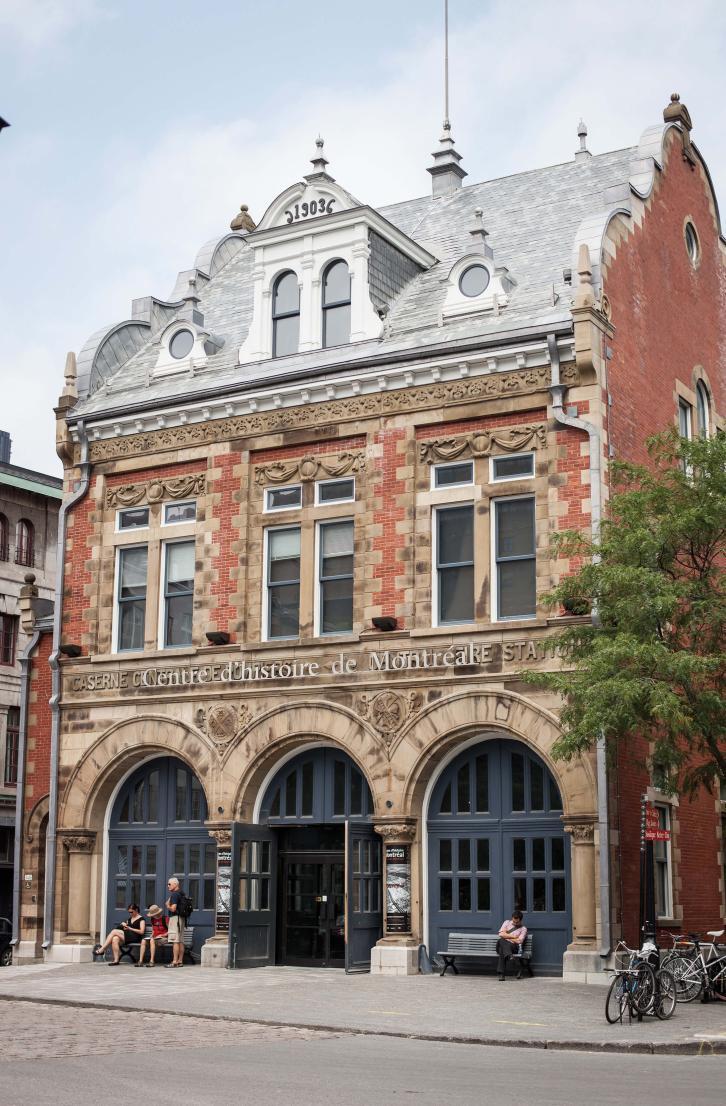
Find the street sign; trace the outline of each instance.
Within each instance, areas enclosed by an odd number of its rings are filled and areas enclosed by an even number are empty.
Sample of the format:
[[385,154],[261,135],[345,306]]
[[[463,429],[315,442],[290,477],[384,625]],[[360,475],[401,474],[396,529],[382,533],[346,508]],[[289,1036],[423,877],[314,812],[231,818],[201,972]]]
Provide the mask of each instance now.
[[645,817],[645,841],[670,841],[670,831],[661,826],[659,813],[657,809],[650,805],[646,806]]

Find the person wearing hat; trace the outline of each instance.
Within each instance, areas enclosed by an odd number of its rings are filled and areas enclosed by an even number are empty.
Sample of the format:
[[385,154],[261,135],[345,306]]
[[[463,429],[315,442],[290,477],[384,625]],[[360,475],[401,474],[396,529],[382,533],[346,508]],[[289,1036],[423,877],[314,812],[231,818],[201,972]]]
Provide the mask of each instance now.
[[[150,937],[142,939],[140,948],[139,959],[136,966],[155,966],[156,943],[166,944],[168,930],[167,921],[164,917],[161,908],[154,903],[147,911],[148,921],[151,928]],[[147,946],[150,946],[150,960],[145,964],[145,955]]]

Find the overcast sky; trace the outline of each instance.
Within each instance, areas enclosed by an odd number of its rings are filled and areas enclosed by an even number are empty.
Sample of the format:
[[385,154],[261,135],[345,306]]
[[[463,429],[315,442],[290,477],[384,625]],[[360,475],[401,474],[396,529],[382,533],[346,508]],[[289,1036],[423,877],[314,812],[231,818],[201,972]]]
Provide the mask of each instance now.
[[[442,0],[337,0],[265,0],[0,0],[0,114],[13,125],[0,134],[0,428],[12,433],[14,463],[57,473],[52,408],[61,390],[65,353],[80,350],[91,331],[128,317],[133,296],[169,296],[179,270],[190,268],[200,244],[225,230],[242,201],[258,219],[274,195],[308,171],[315,135],[323,134],[331,173],[358,198],[375,206],[428,193],[430,156],[440,132],[442,113]],[[726,202],[726,3],[722,0],[669,0],[584,4],[579,0],[450,0],[451,110],[453,132],[471,183],[569,159],[577,146],[576,123],[584,116],[593,153],[635,144],[643,128],[660,120],[671,91],[678,90],[692,115],[695,140],[709,165],[723,209]]]

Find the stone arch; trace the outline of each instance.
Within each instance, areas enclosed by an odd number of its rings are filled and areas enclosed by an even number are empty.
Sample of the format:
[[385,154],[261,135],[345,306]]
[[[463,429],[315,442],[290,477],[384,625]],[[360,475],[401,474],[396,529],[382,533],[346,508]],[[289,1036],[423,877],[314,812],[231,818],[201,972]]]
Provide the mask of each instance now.
[[395,755],[405,773],[403,792],[403,813],[422,814],[425,790],[447,754],[467,739],[489,733],[500,737],[520,740],[542,758],[558,785],[562,797],[564,818],[593,818],[597,810],[596,783],[592,764],[583,756],[570,762],[556,761],[552,755],[552,747],[560,732],[559,724],[554,714],[512,691],[463,691],[430,704],[402,732]]
[[376,813],[383,809],[384,797],[388,793],[390,766],[380,739],[371,728],[351,710],[339,704],[316,702],[294,702],[274,709],[259,717],[230,755],[224,767],[225,779],[225,793],[234,795],[232,817],[250,822],[259,789],[273,767],[288,752],[315,742],[336,746],[348,754],[364,776],[370,789]]
[[216,756],[213,745],[202,735],[182,722],[162,716],[149,715],[116,722],[90,747],[75,767],[65,788],[60,808],[59,829],[82,826],[95,831],[102,830],[107,806],[117,784],[136,766],[152,756],[175,756],[187,764],[199,778],[210,813],[215,791],[215,766]]
[[41,829],[43,821],[47,818],[49,810],[49,796],[46,795],[39,799],[25,818],[23,835],[24,843],[31,844],[35,841],[37,842]]

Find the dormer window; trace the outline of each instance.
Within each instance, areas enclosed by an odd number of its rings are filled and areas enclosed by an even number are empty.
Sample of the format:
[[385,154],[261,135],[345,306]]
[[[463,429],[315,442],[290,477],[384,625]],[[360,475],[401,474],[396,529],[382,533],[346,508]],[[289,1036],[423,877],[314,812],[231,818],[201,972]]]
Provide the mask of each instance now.
[[323,347],[337,346],[349,342],[350,338],[351,286],[350,273],[344,260],[336,260],[329,264],[324,271],[322,286],[322,321]]
[[291,270],[279,275],[274,283],[272,299],[273,344],[272,357],[278,357],[297,353],[299,346],[300,314],[300,292],[297,275]]
[[174,334],[169,343],[169,352],[172,358],[176,360],[180,360],[189,356],[192,350],[194,343],[194,336],[190,330],[186,329],[181,329]]
[[488,269],[483,265],[475,264],[467,267],[461,275],[459,282],[459,288],[462,294],[467,297],[472,298],[482,295],[487,288],[490,282],[490,275]]

